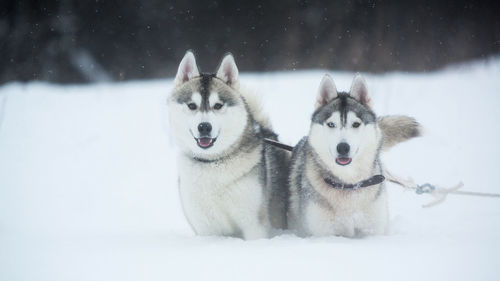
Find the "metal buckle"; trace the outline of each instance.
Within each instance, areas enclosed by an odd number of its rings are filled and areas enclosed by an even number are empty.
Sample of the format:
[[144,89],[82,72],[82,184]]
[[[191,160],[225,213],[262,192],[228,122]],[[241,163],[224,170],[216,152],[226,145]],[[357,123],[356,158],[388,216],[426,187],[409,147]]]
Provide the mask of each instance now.
[[417,184],[416,193],[419,194],[427,193],[431,193],[435,190],[435,186],[430,184],[431,183],[424,183],[426,184],[418,185]]

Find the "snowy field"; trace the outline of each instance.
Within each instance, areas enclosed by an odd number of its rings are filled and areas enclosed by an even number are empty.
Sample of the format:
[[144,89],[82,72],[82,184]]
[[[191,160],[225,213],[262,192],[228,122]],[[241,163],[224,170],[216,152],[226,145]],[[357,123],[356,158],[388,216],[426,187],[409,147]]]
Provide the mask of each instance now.
[[[176,149],[168,133],[165,100],[172,86],[171,79],[163,80],[75,86],[61,86],[44,83],[12,83],[0,87],[0,281],[115,280],[500,280],[500,199],[495,199],[450,195],[445,203],[429,209],[420,207],[433,199],[428,196],[420,196],[388,183],[391,224],[390,235],[358,239],[334,237],[301,239],[291,235],[284,235],[268,240],[247,241],[231,238],[195,236],[183,217],[177,191]],[[397,175],[413,177],[418,183],[429,182],[449,186],[463,180],[464,190],[500,193],[499,173],[500,145],[500,58],[445,68],[440,71],[422,74],[392,73],[366,76],[377,115],[404,114],[416,117],[426,129],[425,136],[400,145],[383,155],[384,164]],[[241,83],[258,92],[282,141],[294,145],[307,131],[317,89],[324,71],[298,71],[285,73],[241,74]],[[354,73],[332,72],[338,90],[348,90]]]

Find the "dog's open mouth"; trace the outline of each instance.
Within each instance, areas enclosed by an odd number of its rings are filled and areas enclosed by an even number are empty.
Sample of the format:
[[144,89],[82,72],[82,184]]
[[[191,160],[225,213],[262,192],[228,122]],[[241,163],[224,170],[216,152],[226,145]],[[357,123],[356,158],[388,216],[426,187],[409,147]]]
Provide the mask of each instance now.
[[336,163],[343,166],[350,164],[352,160],[352,158],[346,157],[340,157],[336,158]]
[[216,138],[203,137],[201,138],[195,138],[197,142],[198,146],[204,149],[206,149],[212,146],[216,140]]

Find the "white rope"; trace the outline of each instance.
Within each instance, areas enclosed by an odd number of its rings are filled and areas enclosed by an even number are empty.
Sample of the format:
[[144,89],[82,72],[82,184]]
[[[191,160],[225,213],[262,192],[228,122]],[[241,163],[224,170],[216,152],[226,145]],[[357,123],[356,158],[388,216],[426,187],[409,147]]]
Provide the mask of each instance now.
[[500,194],[465,191],[457,190],[464,186],[462,182],[459,182],[457,185],[447,188],[435,185],[428,184],[420,185],[416,184],[412,178],[404,179],[393,175],[393,174],[386,170],[385,175],[386,179],[391,182],[399,185],[407,189],[413,190],[418,194],[428,193],[433,196],[435,200],[429,203],[422,206],[426,208],[434,206],[439,204],[443,202],[449,194],[466,195],[472,196],[493,197],[500,197]]
[[[386,169],[384,175],[386,180],[399,185],[407,189],[413,190],[418,194],[422,194],[427,193],[433,196],[435,200],[429,203],[422,206],[423,207],[431,207],[439,204],[443,202],[449,194],[464,195],[474,196],[491,197],[500,197],[500,194],[488,193],[484,193],[467,191],[463,191],[457,190],[463,187],[463,183],[461,182],[454,186],[447,188],[435,185],[432,185],[428,183],[421,185],[415,183],[412,178],[404,179],[395,176],[388,171]],[[265,138],[265,141],[270,144],[285,150],[292,151],[293,147],[284,144],[274,140]]]

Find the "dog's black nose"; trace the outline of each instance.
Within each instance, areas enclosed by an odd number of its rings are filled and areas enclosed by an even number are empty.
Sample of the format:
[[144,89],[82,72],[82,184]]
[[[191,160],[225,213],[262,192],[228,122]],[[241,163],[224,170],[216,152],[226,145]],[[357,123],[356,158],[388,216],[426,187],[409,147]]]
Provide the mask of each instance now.
[[212,127],[210,123],[206,122],[203,122],[198,125],[198,130],[200,134],[200,135],[204,136],[209,135],[212,129]]
[[341,155],[347,155],[349,153],[350,147],[348,143],[342,142],[337,145],[337,152]]

